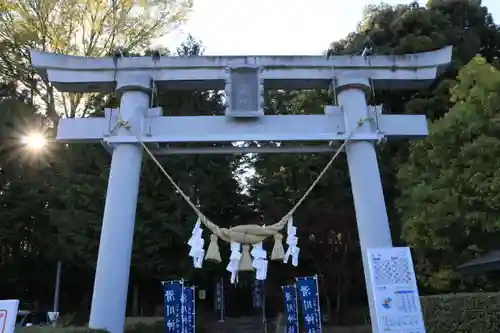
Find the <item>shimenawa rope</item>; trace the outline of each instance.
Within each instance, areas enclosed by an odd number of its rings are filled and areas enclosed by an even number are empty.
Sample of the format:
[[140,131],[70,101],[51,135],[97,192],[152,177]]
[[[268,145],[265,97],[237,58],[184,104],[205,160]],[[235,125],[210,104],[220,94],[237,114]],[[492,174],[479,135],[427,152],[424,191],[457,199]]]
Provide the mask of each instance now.
[[349,133],[341,145],[323,169],[304,194],[290,210],[276,223],[270,226],[248,225],[241,225],[233,227],[229,229],[220,227],[205,216],[191,200],[187,194],[185,193],[161,164],[153,153],[147,146],[143,140],[133,131],[129,122],[122,120],[119,108],[118,111],[118,121],[113,132],[122,127],[128,130],[137,140],[152,160],[157,166],[175,189],[198,216],[200,220],[216,237],[212,237],[205,259],[220,262],[220,256],[217,243],[217,237],[228,243],[234,241],[244,245],[251,245],[259,243],[272,235],[275,239],[275,245],[271,257],[272,260],[283,260],[284,256],[284,249],[281,243],[282,237],[280,232],[288,222],[288,220],[306,199],[345,147],[348,142],[358,129],[367,119],[360,120],[354,130]]
[[[218,237],[228,243],[235,242],[242,244],[244,258],[249,257],[249,245],[253,245],[261,242],[271,236],[274,236],[274,245],[271,256],[271,260],[284,260],[285,252],[283,248],[281,231],[287,223],[289,219],[306,199],[339,155],[345,147],[348,142],[358,129],[370,118],[360,119],[356,127],[346,137],[341,145],[317,177],[303,195],[291,209],[276,223],[270,226],[248,225],[241,225],[230,228],[222,228],[208,219],[196,206],[165,169],[144,142],[139,135],[134,132],[129,122],[124,120],[121,115],[120,108],[118,108],[117,123],[115,127],[110,131],[112,134],[121,128],[128,130],[137,140],[149,156],[176,190],[197,215],[200,221],[204,225],[212,232],[211,239],[205,258],[205,260],[220,262],[221,258],[217,242]],[[117,69],[117,61],[115,61],[115,73]]]

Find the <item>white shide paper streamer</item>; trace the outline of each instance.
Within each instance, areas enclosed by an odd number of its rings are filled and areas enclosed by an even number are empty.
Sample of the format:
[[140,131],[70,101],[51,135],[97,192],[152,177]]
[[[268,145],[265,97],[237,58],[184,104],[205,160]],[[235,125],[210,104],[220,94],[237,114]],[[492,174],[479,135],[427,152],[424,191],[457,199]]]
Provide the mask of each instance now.
[[227,271],[231,272],[231,283],[233,284],[237,282],[237,273],[239,268],[239,264],[242,257],[241,250],[241,246],[239,243],[235,242],[231,242],[231,253],[229,263],[227,267],[226,268]]
[[192,234],[187,244],[190,246],[189,256],[193,258],[193,264],[195,268],[202,268],[203,261],[205,253],[204,246],[204,240],[202,236],[203,231],[201,228],[201,221],[198,219],[193,229]]
[[289,217],[287,227],[287,235],[286,244],[289,246],[285,254],[284,263],[288,263],[291,256],[292,258],[292,265],[296,267],[298,266],[298,261],[299,257],[300,249],[301,248],[297,247],[298,239],[296,236],[297,228],[293,226],[293,217]]
[[262,242],[253,245],[253,250],[252,248],[251,254],[253,258],[252,265],[256,270],[256,279],[259,280],[265,280],[267,276],[267,271],[268,265],[267,254],[265,250],[263,248]]

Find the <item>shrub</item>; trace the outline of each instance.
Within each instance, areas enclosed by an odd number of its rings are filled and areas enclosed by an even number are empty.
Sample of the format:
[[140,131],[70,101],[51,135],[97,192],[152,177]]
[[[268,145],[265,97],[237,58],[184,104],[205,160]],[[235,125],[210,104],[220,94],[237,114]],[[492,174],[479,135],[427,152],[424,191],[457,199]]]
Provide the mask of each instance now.
[[[496,333],[500,332],[500,293],[473,293],[469,294],[454,294],[430,296],[421,297],[421,303],[423,310],[427,333]],[[369,313],[367,307],[351,308],[342,324],[353,325],[363,325],[370,322]]]
[[500,332],[500,293],[477,293],[475,294],[457,294],[430,296],[422,297],[421,299],[427,331],[427,333],[440,333],[444,332],[467,333],[496,333]]
[[124,333],[164,333],[165,331],[163,318],[159,317],[142,317],[144,318],[138,317],[140,318],[131,318],[127,320]]

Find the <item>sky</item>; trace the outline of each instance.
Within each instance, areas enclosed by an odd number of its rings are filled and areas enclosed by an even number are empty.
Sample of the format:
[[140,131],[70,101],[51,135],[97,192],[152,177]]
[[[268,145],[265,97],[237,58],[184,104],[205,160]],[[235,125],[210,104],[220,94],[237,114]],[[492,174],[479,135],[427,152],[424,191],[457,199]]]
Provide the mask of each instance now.
[[[345,37],[348,33],[354,31],[362,16],[363,8],[369,4],[376,4],[380,2],[376,0],[350,0],[344,1],[331,0],[194,0],[194,8],[186,24],[165,38],[164,42],[172,48],[183,42],[189,32],[196,38],[202,41],[206,50],[204,55],[316,55],[323,54],[331,42]],[[500,0],[482,0],[483,5],[487,6],[497,22],[500,22]],[[385,0],[389,4],[402,4],[411,2],[402,0]],[[427,1],[418,1],[423,4]]]

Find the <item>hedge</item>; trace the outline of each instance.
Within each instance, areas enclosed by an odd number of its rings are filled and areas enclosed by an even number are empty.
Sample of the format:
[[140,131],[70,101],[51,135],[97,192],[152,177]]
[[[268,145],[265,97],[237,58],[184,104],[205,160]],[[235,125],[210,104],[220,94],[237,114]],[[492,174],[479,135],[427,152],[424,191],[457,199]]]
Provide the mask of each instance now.
[[[500,293],[479,293],[475,294],[457,294],[430,296],[422,297],[421,299],[426,325],[427,333],[496,333],[500,332]],[[162,318],[129,318],[126,324],[125,333],[164,333],[164,328]],[[101,333],[102,331],[79,327],[31,327],[16,330],[16,333]],[[207,321],[208,327],[197,325],[197,333],[210,332],[210,325]]]
[[427,333],[441,333],[445,332],[456,333],[496,333],[500,332],[500,293],[477,293],[475,294],[457,294],[430,296],[422,297],[421,299],[427,331]]
[[[452,294],[421,297],[421,301],[427,333],[500,333],[500,293],[483,293],[467,294]],[[348,312],[346,322],[350,324],[370,324],[368,308],[358,308]]]

